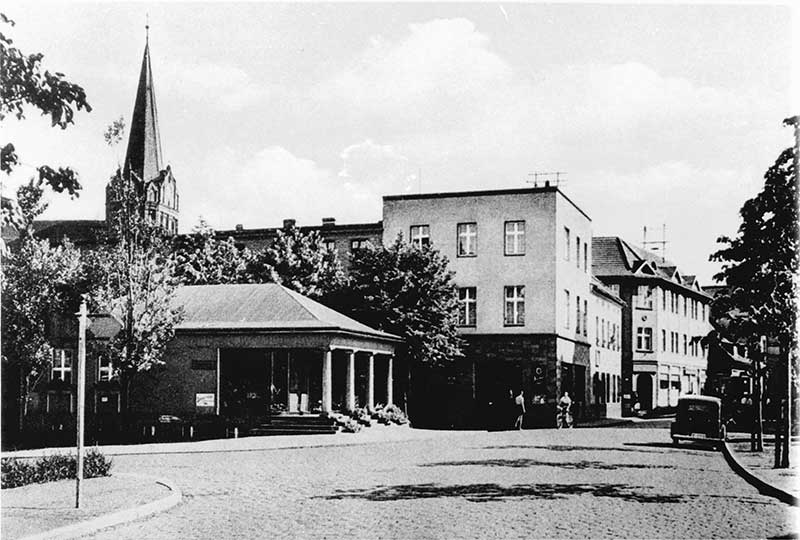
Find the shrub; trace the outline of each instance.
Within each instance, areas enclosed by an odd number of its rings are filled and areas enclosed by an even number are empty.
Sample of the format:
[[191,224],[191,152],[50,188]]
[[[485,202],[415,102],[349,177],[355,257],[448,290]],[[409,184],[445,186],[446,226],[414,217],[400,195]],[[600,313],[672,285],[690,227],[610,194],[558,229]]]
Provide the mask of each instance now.
[[383,408],[382,412],[388,420],[396,424],[400,424],[400,425],[408,423],[408,419],[406,415],[400,408],[393,404],[390,404]]
[[358,433],[361,429],[361,424],[354,420],[349,418],[345,419],[342,425],[342,431],[349,433]]
[[[14,458],[5,458],[0,462],[1,484],[2,489],[12,488],[35,483],[43,483],[65,479],[76,478],[76,459],[75,455],[59,454],[52,454],[33,460]],[[92,449],[87,451],[84,458],[84,478],[90,478],[108,476],[113,462],[97,450]]]

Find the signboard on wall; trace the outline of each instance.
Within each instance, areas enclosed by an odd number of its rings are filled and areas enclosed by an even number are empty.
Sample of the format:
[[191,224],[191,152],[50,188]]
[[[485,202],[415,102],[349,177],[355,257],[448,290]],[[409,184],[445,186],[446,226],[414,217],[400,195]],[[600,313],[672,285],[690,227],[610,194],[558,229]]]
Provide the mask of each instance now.
[[201,410],[206,409],[214,409],[215,405],[215,393],[196,393],[196,408]]

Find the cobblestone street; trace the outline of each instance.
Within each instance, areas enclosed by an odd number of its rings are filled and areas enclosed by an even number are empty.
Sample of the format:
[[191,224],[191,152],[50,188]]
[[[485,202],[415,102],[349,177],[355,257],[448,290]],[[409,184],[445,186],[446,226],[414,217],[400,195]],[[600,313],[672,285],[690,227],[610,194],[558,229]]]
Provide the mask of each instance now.
[[261,538],[284,537],[313,538],[621,538],[767,538],[795,532],[793,508],[761,495],[729,469],[720,453],[691,447],[672,448],[665,429],[594,428],[558,431],[536,430],[517,432],[458,432],[428,440],[357,445],[228,452],[116,456],[115,472],[138,472],[171,478],[183,489],[184,501],[166,513],[101,532],[94,538]]

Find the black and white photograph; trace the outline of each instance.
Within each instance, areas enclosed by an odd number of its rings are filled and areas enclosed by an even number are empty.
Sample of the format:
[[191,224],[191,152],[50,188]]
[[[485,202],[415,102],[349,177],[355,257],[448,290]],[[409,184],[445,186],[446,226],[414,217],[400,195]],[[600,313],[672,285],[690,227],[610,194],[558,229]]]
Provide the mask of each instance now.
[[0,264],[1,538],[8,540],[43,539],[669,539],[800,539],[800,413],[798,157],[800,153],[800,8],[784,2],[149,2],[9,1],[0,6]]

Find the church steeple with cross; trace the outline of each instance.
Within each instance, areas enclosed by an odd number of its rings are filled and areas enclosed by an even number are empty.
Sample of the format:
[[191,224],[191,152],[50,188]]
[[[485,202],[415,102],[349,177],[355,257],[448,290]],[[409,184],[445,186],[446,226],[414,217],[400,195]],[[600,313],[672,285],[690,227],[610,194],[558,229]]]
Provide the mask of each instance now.
[[[149,20],[146,26],[146,42],[143,55],[133,113],[131,118],[126,156],[122,169],[123,177],[134,182],[144,199],[143,215],[152,224],[158,226],[170,233],[176,233],[178,228],[179,202],[176,183],[169,165],[164,166],[164,161],[161,144],[149,45]],[[106,189],[106,218],[110,226],[115,210],[119,205],[116,194],[121,190],[115,189],[113,178]]]

